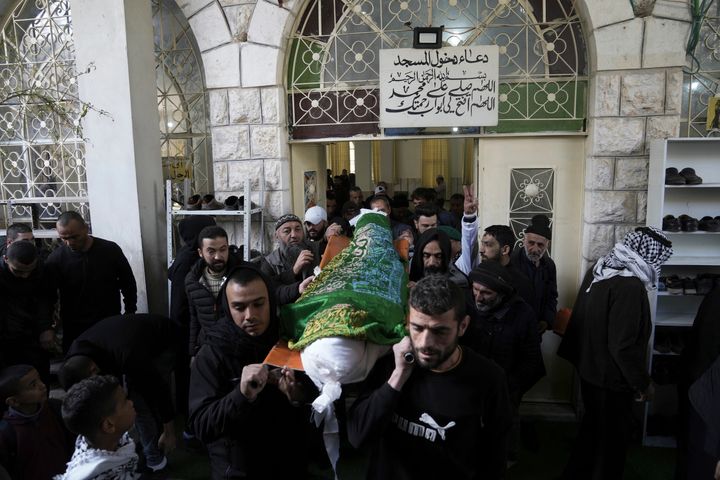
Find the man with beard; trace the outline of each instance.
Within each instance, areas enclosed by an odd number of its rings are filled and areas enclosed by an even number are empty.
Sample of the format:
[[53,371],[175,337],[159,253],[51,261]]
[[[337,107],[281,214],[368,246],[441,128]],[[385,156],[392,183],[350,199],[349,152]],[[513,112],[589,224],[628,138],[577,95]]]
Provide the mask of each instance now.
[[462,339],[463,343],[503,368],[507,378],[513,421],[508,447],[510,460],[515,460],[519,450],[520,441],[520,427],[519,408],[522,397],[545,373],[545,369],[540,348],[540,336],[537,330],[536,317],[531,307],[516,294],[507,271],[498,262],[483,262],[472,270],[469,276],[471,280],[476,309],[473,313],[467,333]]
[[314,206],[305,211],[304,222],[308,241],[310,242],[317,243],[319,255],[322,255],[327,245],[325,235],[328,225],[328,217],[326,212],[321,206]]
[[[268,280],[254,265],[243,263],[230,273],[221,294],[222,317],[217,328],[210,333],[205,344],[198,353],[192,367],[190,393],[190,421],[196,434],[208,447],[213,479],[306,478],[309,460],[319,445],[320,431],[309,422],[310,408],[306,403],[317,391],[305,375],[285,368],[271,371],[261,363],[278,339],[278,323],[275,300]],[[280,441],[287,446],[279,457],[278,450],[272,447]]]
[[548,217],[540,214],[534,216],[525,230],[523,241],[523,248],[516,248],[511,255],[511,262],[528,277],[531,283],[533,296],[531,305],[536,313],[538,318],[540,332],[551,328],[557,311],[557,276],[555,263],[547,253],[550,243],[552,234]]
[[189,308],[190,317],[189,336],[189,355],[193,358],[202,345],[207,334],[216,324],[219,317],[216,301],[221,286],[226,274],[238,261],[235,255],[231,255],[226,230],[213,224],[202,229],[198,235],[197,240],[198,244],[197,253],[200,257],[195,263],[185,278],[185,286]]
[[306,242],[302,222],[296,215],[287,214],[280,217],[275,223],[275,237],[278,243],[278,247],[260,260],[260,269],[272,282],[275,287],[275,294],[279,305],[292,303],[297,299],[314,277],[313,272],[314,268],[319,265],[320,257],[317,243]]
[[[378,479],[400,479],[441,477],[456,479],[502,479],[505,471],[505,438],[510,422],[505,376],[497,365],[457,343],[468,327],[463,292],[444,276],[433,275],[421,279],[410,292],[408,323],[409,336],[393,346],[393,354],[380,359],[363,385],[360,395],[349,411],[347,425],[349,442],[357,448],[368,444],[371,449],[370,469],[365,478]],[[415,358],[408,362],[409,353]]]
[[451,252],[450,239],[445,233],[436,228],[432,228],[425,231],[419,238],[415,246],[415,253],[411,261],[410,267],[409,278],[411,286],[425,276],[435,274],[447,274],[449,265]]
[[60,314],[63,330],[62,349],[66,353],[73,340],[83,332],[101,320],[121,313],[120,293],[124,303],[124,314],[130,314],[136,312],[137,290],[134,275],[127,259],[118,245],[111,241],[89,235],[89,228],[80,214],[72,210],[60,215],[56,223],[57,233],[63,244],[51,253],[46,262],[48,272],[60,292]]

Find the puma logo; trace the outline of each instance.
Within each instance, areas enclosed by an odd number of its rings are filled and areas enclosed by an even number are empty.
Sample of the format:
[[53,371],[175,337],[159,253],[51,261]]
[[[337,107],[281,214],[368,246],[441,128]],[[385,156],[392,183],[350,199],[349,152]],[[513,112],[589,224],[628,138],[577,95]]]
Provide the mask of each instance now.
[[419,421],[428,425],[436,430],[440,436],[441,440],[445,440],[446,430],[456,425],[456,422],[452,421],[447,424],[447,425],[443,427],[438,424],[429,414],[424,413],[420,416]]

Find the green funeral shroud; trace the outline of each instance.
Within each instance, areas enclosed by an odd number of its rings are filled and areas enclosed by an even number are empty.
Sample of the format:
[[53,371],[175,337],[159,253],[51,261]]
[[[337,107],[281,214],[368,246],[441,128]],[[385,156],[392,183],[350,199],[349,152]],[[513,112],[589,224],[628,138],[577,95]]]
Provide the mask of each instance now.
[[364,340],[379,344],[394,344],[404,337],[408,291],[407,286],[408,280],[404,263],[394,248],[389,220],[383,214],[367,213],[358,220],[352,242],[331,260],[295,303],[283,306],[281,312],[281,337],[288,339],[290,349],[300,350],[320,338],[341,337]]

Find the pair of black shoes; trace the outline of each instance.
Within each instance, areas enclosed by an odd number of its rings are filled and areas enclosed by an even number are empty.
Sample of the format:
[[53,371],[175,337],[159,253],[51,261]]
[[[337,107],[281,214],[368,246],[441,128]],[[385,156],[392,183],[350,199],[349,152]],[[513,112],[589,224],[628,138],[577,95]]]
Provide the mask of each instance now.
[[666,215],[663,219],[662,230],[669,232],[694,232],[698,230],[699,226],[698,220],[685,214],[684,214],[676,218],[672,215]]
[[686,167],[679,171],[674,167],[668,167],[666,170],[665,185],[697,185],[702,184],[702,178],[698,176],[693,168]]

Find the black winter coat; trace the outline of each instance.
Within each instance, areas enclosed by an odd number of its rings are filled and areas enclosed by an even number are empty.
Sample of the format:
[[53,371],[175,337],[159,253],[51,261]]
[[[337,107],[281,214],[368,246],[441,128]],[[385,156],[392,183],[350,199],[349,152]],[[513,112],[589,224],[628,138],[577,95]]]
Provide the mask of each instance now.
[[461,339],[461,343],[465,344],[502,367],[506,374],[511,399],[517,401],[546,373],[540,346],[540,337],[537,327],[536,318],[530,306],[517,295],[514,295],[489,312],[480,312],[474,308],[467,331]]

